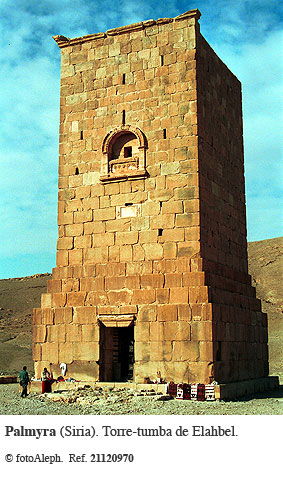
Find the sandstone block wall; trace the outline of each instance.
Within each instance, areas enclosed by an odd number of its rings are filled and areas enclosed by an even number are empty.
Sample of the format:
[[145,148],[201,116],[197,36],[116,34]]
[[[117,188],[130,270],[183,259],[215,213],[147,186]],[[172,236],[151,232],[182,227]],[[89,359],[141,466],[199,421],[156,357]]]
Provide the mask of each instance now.
[[[57,264],[40,308],[34,310],[34,357],[36,374],[51,363],[55,375],[60,373],[60,362],[68,364],[68,375],[80,379],[110,380],[117,377],[117,366],[133,366],[133,378],[137,382],[160,375],[168,381],[187,382],[233,381],[264,376],[267,371],[267,324],[247,274],[247,264],[240,84],[207,44],[199,32],[199,12],[195,10],[175,18],[144,22],[76,39],[55,38],[62,52],[59,163],[59,183]],[[129,357],[120,361],[121,354],[128,353]]]
[[256,298],[248,271],[243,146],[242,106],[241,84],[214,52],[200,33],[197,41],[198,63],[197,67],[198,117],[198,139],[200,207],[201,218],[200,229],[201,253],[207,283],[210,287],[210,301],[213,305],[213,339],[215,343],[215,353],[214,372],[218,381],[244,380],[268,375],[267,321],[265,314],[261,314],[261,303]]

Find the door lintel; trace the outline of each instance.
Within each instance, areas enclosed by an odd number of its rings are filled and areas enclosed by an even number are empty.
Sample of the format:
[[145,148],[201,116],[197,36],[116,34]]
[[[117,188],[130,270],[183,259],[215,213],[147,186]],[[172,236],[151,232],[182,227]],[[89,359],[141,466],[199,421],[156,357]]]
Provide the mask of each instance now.
[[117,327],[119,328],[128,327],[134,324],[135,316],[135,314],[110,314],[112,315],[107,314],[103,315],[104,314],[101,314],[97,316],[98,321],[104,325],[106,327]]

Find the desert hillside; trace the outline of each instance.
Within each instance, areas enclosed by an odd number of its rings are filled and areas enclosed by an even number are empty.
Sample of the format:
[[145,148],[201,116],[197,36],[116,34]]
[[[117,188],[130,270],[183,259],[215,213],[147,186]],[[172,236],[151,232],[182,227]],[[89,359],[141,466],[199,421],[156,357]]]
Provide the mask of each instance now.
[[270,374],[279,375],[283,382],[283,237],[271,239],[248,243],[249,272],[252,277],[252,281],[257,293],[257,297],[262,300],[262,310],[268,314],[269,336]]
[[49,274],[38,274],[33,276],[21,278],[5,279],[0,280],[0,372],[5,373],[17,374],[25,363],[32,373],[33,364],[32,361],[32,347],[31,343],[32,337],[32,315],[34,307],[40,307],[41,294],[46,292],[47,280],[52,276]]
[[[0,372],[4,373],[17,374],[25,363],[32,373],[31,337],[32,311],[34,307],[39,307],[41,294],[46,292],[47,280],[52,276],[49,274],[36,274],[38,275],[22,278],[6,279],[0,280]],[[249,269],[258,296],[262,301],[262,307],[264,312],[268,313],[269,329],[270,374],[280,375],[283,380],[283,287],[282,283],[283,265],[283,237],[248,243]]]

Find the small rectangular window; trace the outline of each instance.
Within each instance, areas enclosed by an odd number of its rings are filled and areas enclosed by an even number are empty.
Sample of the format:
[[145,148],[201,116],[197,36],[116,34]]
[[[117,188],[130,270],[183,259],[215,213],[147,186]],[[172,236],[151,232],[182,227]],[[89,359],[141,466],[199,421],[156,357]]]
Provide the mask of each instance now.
[[125,84],[126,82],[126,75],[124,72],[122,79],[122,84]]
[[125,147],[124,150],[124,158],[127,158],[132,157],[132,148],[131,146],[129,147]]

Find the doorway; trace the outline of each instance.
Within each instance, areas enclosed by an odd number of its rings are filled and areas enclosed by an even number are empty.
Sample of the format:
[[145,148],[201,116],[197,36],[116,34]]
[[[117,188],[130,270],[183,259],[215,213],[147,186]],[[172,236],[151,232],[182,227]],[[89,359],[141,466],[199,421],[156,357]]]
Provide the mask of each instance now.
[[102,324],[101,327],[100,351],[101,356],[100,365],[100,381],[126,382],[133,380],[134,356],[134,325],[126,327],[107,327]]

